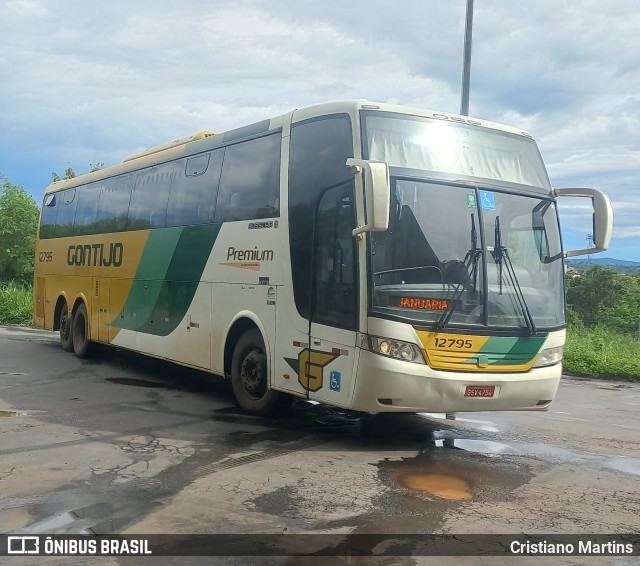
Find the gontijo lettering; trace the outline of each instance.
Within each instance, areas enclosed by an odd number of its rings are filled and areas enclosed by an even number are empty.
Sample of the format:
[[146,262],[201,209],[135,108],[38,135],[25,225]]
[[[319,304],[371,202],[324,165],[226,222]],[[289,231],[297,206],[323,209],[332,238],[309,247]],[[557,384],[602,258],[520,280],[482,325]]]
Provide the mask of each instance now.
[[274,250],[259,250],[256,245],[254,249],[238,250],[234,247],[230,246],[227,251],[227,261],[231,260],[240,261],[273,261],[274,254]]
[[123,259],[123,245],[120,241],[115,243],[111,243],[107,250],[105,244],[100,243],[71,245],[68,247],[67,260],[68,265],[85,266],[120,267]]

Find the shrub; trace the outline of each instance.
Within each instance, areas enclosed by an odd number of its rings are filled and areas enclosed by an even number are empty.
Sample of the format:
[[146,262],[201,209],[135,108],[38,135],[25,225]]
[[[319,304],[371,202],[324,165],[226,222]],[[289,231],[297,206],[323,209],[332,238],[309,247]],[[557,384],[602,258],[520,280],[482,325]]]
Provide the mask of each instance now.
[[640,382],[640,343],[634,335],[622,333],[602,326],[598,326],[592,329],[569,327],[567,335],[564,357],[564,368],[567,372],[581,375],[611,379],[622,379]]
[[19,284],[15,282],[8,282],[10,283],[0,284],[0,324],[30,326],[32,322],[33,294],[32,287],[29,285]]

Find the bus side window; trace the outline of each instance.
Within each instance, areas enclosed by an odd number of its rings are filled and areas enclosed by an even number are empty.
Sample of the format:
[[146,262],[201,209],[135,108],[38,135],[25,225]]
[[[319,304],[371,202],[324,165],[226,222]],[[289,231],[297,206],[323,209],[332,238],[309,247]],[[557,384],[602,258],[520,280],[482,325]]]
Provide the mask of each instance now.
[[79,188],[78,193],[78,202],[75,214],[73,229],[73,235],[84,235],[97,233],[97,225],[96,220],[101,187],[102,182],[96,182]]
[[126,230],[135,230],[164,227],[166,220],[168,198],[172,180],[174,176],[175,162],[168,162],[144,169],[136,173],[133,190],[130,201],[126,226]]
[[99,206],[97,217],[97,227],[99,232],[103,233],[124,230],[126,222],[133,183],[134,175],[130,173],[107,179],[103,181],[100,193]]
[[60,198],[60,193],[54,193],[45,195],[42,208],[40,223],[39,237],[42,239],[50,238],[54,236],[54,231],[57,212],[57,204]]
[[[353,184],[353,175],[345,165],[346,159],[354,156],[351,122],[347,114],[339,114],[294,124],[291,129],[289,169],[289,232],[291,251],[291,263],[294,295],[297,310],[301,316],[308,319],[311,311],[311,292],[313,267],[311,263],[312,253],[311,247],[317,203],[326,189],[347,183]],[[354,292],[351,298],[357,305],[357,293]]]
[[76,188],[63,190],[60,196],[62,197],[61,202],[58,206],[58,212],[56,218],[56,225],[54,233],[54,237],[64,237],[72,235],[75,213],[77,204],[76,193]]
[[226,147],[225,151],[216,209],[216,219],[220,221],[242,220],[274,217],[279,215],[278,206],[280,147],[280,134],[272,134],[263,137],[246,141]]
[[316,236],[315,240],[316,256],[316,288],[312,320],[320,323],[340,328],[357,329],[356,304],[356,265],[355,240],[352,236],[352,231],[355,227],[355,210],[353,204],[353,182],[348,182],[324,192],[319,204],[316,220]]
[[178,161],[176,176],[171,188],[167,212],[166,226],[189,225],[207,223],[213,221],[215,202],[221,170],[224,150],[220,149],[212,152],[194,156]]

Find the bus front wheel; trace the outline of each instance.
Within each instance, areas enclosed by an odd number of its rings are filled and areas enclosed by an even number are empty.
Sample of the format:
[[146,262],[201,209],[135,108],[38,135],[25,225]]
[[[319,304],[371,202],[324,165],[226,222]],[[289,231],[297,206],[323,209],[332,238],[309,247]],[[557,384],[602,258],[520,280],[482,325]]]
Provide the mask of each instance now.
[[231,382],[235,397],[240,407],[247,412],[259,415],[268,415],[274,413],[280,406],[282,399],[282,394],[269,389],[269,381],[266,352],[261,334],[257,329],[252,329],[245,332],[239,339],[234,348],[231,365]]
[[73,314],[72,321],[73,319],[72,331],[73,349],[76,356],[80,358],[84,358],[88,355],[90,343],[89,340],[87,311],[84,303],[81,303]]
[[72,333],[73,325],[73,315],[69,312],[66,300],[62,307],[60,318],[60,343],[63,350],[70,352],[73,350],[73,337]]

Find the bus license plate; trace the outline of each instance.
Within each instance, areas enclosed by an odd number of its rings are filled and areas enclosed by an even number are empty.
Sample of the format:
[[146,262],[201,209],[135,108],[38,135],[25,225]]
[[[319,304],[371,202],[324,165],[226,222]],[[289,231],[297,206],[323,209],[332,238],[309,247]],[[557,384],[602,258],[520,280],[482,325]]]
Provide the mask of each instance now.
[[467,385],[466,387],[464,397],[481,397],[490,398],[494,396],[495,389],[495,385]]

